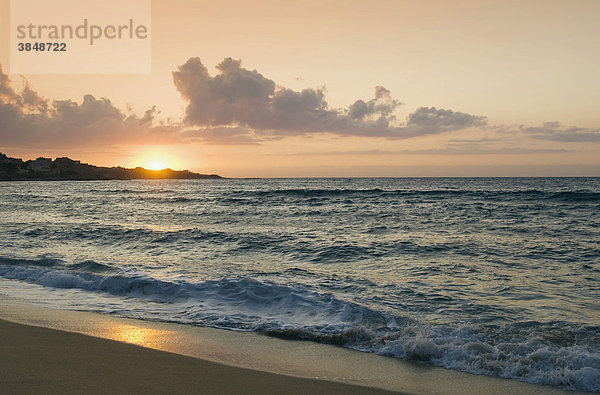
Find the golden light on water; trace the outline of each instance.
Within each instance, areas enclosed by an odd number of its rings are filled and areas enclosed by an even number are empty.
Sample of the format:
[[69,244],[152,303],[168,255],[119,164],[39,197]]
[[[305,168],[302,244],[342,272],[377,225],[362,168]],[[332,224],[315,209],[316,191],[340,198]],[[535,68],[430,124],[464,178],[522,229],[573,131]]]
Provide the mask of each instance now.
[[151,347],[156,348],[162,344],[162,339],[166,336],[168,336],[168,331],[146,328],[130,325],[120,325],[111,329],[109,337],[115,340],[147,347]]

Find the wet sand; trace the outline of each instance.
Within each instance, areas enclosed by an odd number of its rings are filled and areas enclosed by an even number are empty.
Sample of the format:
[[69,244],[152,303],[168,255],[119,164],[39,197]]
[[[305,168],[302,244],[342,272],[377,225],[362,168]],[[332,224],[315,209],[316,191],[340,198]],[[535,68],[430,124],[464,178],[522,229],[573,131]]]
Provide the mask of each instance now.
[[246,332],[237,332],[186,325],[134,320],[85,312],[55,310],[32,305],[0,294],[0,330],[0,393],[202,393],[211,394],[234,393],[326,393],[365,394],[386,392],[456,394],[475,393],[498,394],[554,394],[567,393],[556,388],[529,384],[517,381],[463,373],[312,342],[283,340]]
[[308,393],[339,394],[382,394],[387,392],[383,390],[318,380],[293,377],[229,366],[196,358],[189,357],[110,340],[40,327],[29,326],[0,320],[0,385],[3,393],[213,393],[249,394],[272,393],[304,394]]

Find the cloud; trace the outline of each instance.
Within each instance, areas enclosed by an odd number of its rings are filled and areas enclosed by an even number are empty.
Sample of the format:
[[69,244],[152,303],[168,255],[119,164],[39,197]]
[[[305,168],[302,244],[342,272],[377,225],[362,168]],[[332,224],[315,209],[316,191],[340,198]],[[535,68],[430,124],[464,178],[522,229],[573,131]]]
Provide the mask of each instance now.
[[480,116],[476,116],[460,112],[456,112],[451,110],[438,109],[434,107],[421,107],[409,115],[405,129],[408,136],[415,136],[429,134],[435,134],[464,129],[472,127],[484,127],[487,123],[487,118]]
[[11,86],[11,82],[8,75],[4,74],[0,64],[0,103],[9,104],[20,107],[27,111],[34,111],[45,112],[47,109],[47,101],[39,96],[31,87],[23,77],[24,87],[21,93],[17,94]]
[[39,96],[39,94],[31,88],[27,80],[20,96],[22,105],[29,110],[34,111],[38,111],[42,113],[46,113],[48,109],[48,101],[45,99]]
[[[548,122],[539,127],[489,125],[486,117],[435,107],[419,107],[402,120],[398,119],[397,111],[402,105],[384,86],[375,86],[372,99],[354,101],[346,108],[332,108],[327,102],[325,88],[309,88],[297,91],[281,86],[257,71],[244,68],[240,60],[226,58],[216,66],[217,73],[211,75],[199,58],[190,58],[172,73],[175,88],[188,103],[182,121],[162,123],[157,120],[159,112],[154,106],[140,116],[120,109],[107,98],[97,98],[90,94],[84,96],[81,101],[47,99],[38,94],[25,79],[19,93],[12,87],[9,77],[0,70],[0,140],[5,147],[58,148],[199,142],[207,144],[242,145],[255,145],[291,136],[313,136],[324,133],[345,137],[356,136],[395,140],[446,133],[468,129],[476,129],[477,133],[494,133],[501,140],[453,140],[445,147],[413,153],[448,155],[452,154],[537,153],[543,151],[514,148],[510,148],[512,136],[516,135],[559,142],[600,142],[600,129],[565,127],[557,122]],[[413,154],[407,151],[394,151],[394,154]],[[559,152],[545,149],[545,153]]]
[[402,104],[391,97],[391,92],[383,86],[375,86],[373,99],[357,100],[347,108],[333,109],[327,104],[324,88],[296,91],[283,87],[256,71],[245,69],[239,60],[227,58],[217,65],[217,75],[211,76],[199,58],[191,58],[173,73],[175,87],[188,102],[182,123],[157,124],[158,109],[152,107],[139,116],[120,109],[107,98],[97,98],[90,94],[84,96],[80,102],[69,100],[52,100],[41,97],[24,78],[21,92],[14,91],[8,76],[0,70],[0,140],[4,146],[38,148],[66,148],[105,145],[169,144],[187,142],[200,142],[211,144],[255,145],[289,136],[329,133],[341,136],[361,136],[391,139],[403,139],[431,134],[443,133],[486,124],[485,118],[464,113],[430,107],[421,107],[407,117],[404,123],[398,122],[395,112]]
[[519,129],[527,134],[532,138],[560,142],[600,142],[600,129],[594,129],[574,127],[565,127],[557,122],[545,122],[542,126],[534,127],[526,127],[522,125]]
[[243,68],[240,60],[226,58],[216,66],[217,74],[212,77],[198,57],[190,59],[173,72],[174,86],[188,102],[184,120],[187,125],[206,128],[211,127],[240,127],[259,132],[264,136],[284,136],[323,133],[331,133],[343,136],[360,136],[402,139],[431,134],[437,134],[487,124],[484,117],[430,107],[421,107],[408,116],[406,124],[398,124],[394,112],[402,103],[392,98],[390,91],[380,85],[375,88],[375,97],[369,101],[357,100],[346,109],[331,109],[325,99],[324,89],[305,89],[299,92],[280,86],[257,71]]
[[0,100],[3,102],[10,102],[14,100],[17,96],[16,94],[10,85],[10,80],[7,75],[3,73],[1,65],[0,66]]
[[394,110],[402,104],[400,102],[391,98],[391,92],[382,86],[375,86],[375,98],[368,101],[358,100],[356,102],[349,106],[348,113],[349,117],[355,120],[378,114],[385,117],[390,117]]
[[97,99],[92,95],[85,95],[81,103],[68,100],[57,100],[50,102],[42,97],[25,81],[23,90],[17,94],[11,86],[9,77],[0,70],[0,140],[3,144],[24,147],[60,148],[104,144],[145,144],[174,142],[179,127],[163,126],[152,126],[156,108],[149,109],[141,118],[133,114],[127,116],[106,98]]

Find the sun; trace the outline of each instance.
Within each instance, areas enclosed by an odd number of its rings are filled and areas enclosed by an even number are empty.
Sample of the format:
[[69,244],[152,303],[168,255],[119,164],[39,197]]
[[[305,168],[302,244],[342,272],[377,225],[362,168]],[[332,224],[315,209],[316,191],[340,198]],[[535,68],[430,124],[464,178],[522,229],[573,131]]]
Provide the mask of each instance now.
[[147,169],[152,170],[160,170],[165,169],[165,165],[164,164],[161,160],[156,159],[152,159],[148,161]]
[[150,148],[146,147],[142,147],[136,152],[132,152],[130,166],[135,167],[141,167],[152,171],[163,170],[169,168],[175,170],[181,169],[182,167],[181,156],[179,156],[175,153],[164,147],[154,147]]

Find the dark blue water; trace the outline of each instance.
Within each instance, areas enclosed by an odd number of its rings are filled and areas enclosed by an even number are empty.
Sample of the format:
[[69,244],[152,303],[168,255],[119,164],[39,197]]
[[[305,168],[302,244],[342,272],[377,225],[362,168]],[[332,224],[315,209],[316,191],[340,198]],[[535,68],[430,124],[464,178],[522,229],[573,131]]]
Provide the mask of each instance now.
[[292,179],[270,180],[41,182],[0,182],[0,291],[58,308],[85,310],[131,317],[258,332],[273,336],[328,343],[399,358],[418,360],[453,369],[575,389],[600,390],[600,178],[514,179]]

